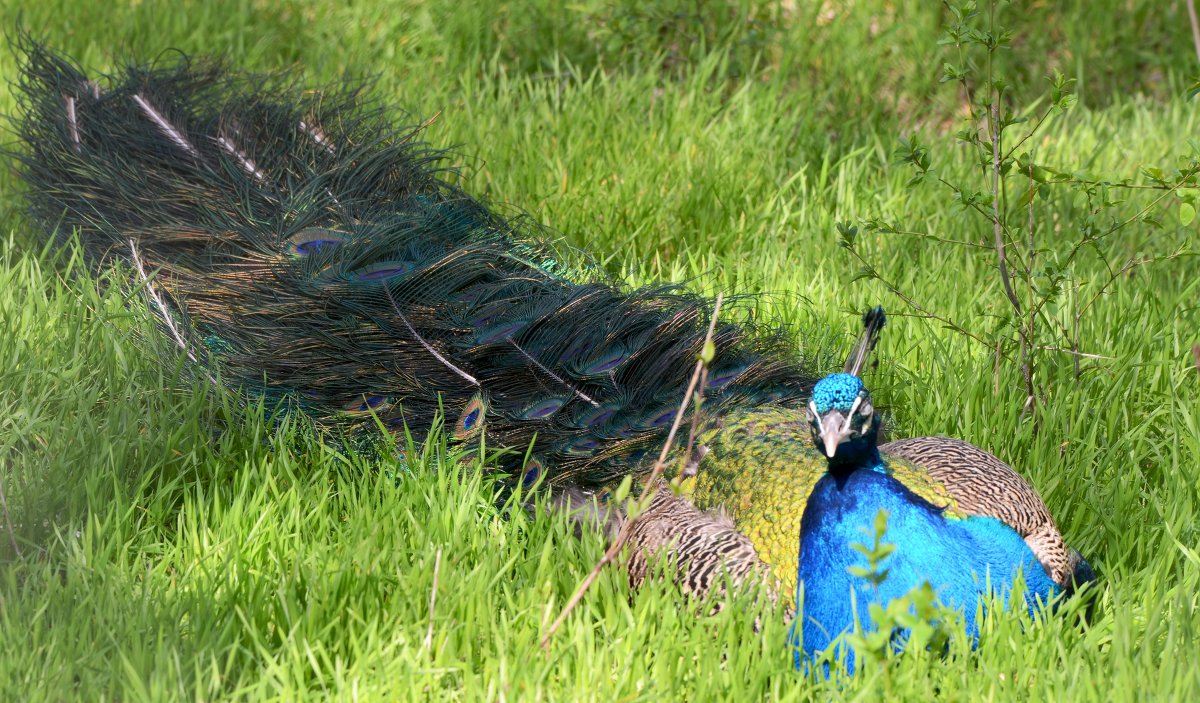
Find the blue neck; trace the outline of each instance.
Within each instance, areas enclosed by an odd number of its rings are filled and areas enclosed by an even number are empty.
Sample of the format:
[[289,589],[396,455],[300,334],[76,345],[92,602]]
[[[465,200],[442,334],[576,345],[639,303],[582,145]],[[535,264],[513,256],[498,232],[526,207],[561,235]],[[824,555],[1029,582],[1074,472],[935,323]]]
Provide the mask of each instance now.
[[870,432],[858,438],[845,442],[838,447],[834,457],[827,459],[829,474],[838,477],[848,476],[851,472],[861,469],[880,471],[886,470],[878,450],[877,434],[878,420]]
[[844,453],[843,451],[848,445],[841,445],[835,457],[828,459],[828,474],[842,481],[852,473],[859,470],[886,471],[885,466],[874,442],[862,448],[854,448]]

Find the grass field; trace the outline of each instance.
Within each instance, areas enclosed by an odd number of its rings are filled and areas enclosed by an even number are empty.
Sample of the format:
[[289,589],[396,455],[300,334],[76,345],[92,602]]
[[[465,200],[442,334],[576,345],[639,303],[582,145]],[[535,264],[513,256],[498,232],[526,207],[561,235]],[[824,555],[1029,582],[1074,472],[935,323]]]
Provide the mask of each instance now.
[[[0,176],[0,468],[11,527],[0,527],[0,700],[841,700],[1200,700],[1200,373],[1190,351],[1200,340],[1200,262],[1192,255],[1198,232],[1164,207],[1162,230],[1132,225],[1107,244],[1120,259],[1184,249],[1182,255],[1121,277],[1082,320],[1080,349],[1088,354],[1076,379],[1069,355],[1048,353],[1037,370],[1042,405],[1037,423],[1021,416],[1024,393],[1017,364],[934,322],[914,316],[876,280],[854,280],[858,265],[837,243],[836,222],[883,215],[955,239],[985,240],[989,233],[942,190],[910,187],[891,154],[901,133],[919,133],[949,177],[985,183],[954,139],[955,87],[938,83],[940,7],[926,1],[788,2],[783,4],[524,0],[471,8],[460,2],[339,2],[19,0],[0,8],[0,26],[24,25],[93,70],[172,49],[221,54],[252,69],[300,68],[314,83],[376,73],[375,94],[418,119],[442,111],[427,137],[457,150],[466,188],[500,205],[527,210],[630,282],[675,279],[700,289],[767,292],[759,307],[794,331],[797,347],[822,370],[832,367],[858,325],[854,312],[881,301],[894,313],[869,382],[892,412],[899,435],[948,434],[976,442],[1017,466],[1043,494],[1065,535],[1102,574],[1094,621],[1082,628],[1070,617],[991,617],[977,652],[943,660],[916,656],[838,683],[806,680],[792,670],[785,625],[769,615],[761,634],[751,631],[757,610],[734,608],[704,619],[670,587],[658,584],[632,597],[619,570],[607,571],[546,652],[537,640],[604,547],[598,536],[576,540],[565,522],[497,511],[492,484],[432,440],[397,487],[377,461],[326,447],[300,422],[271,423],[263,412],[179,381],[160,348],[135,341],[156,334],[147,311],[79,273],[74,258],[49,252],[21,214],[21,188],[7,162]],[[1200,129],[1195,103],[1183,97],[1198,68],[1182,2],[1030,2],[1003,12],[1018,39],[1001,60],[1022,103],[1034,100],[1055,68],[1077,79],[1081,104],[1038,137],[1038,158],[1057,167],[1137,179],[1140,167],[1174,165]],[[923,303],[976,332],[1005,310],[993,255],[891,235],[863,234],[858,245],[883,276]],[[1046,205],[1059,219],[1044,258],[1052,261],[1071,239],[1074,207],[1068,194]],[[0,113],[12,114],[15,58],[0,52]],[[1097,257],[1083,257],[1076,270],[1085,297],[1107,274]],[[1130,215],[1149,202],[1136,194],[1116,210]]]

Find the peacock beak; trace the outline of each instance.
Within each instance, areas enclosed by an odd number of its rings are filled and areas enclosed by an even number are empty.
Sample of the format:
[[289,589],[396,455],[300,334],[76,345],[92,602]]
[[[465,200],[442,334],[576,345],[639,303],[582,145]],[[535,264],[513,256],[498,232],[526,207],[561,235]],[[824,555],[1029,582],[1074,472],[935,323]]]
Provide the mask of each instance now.
[[822,440],[825,452],[828,458],[832,458],[835,456],[838,442],[838,432],[835,430],[829,429],[822,433]]
[[849,433],[847,418],[837,411],[832,411],[821,417],[820,434],[824,450],[828,458],[832,458],[836,455],[837,447]]

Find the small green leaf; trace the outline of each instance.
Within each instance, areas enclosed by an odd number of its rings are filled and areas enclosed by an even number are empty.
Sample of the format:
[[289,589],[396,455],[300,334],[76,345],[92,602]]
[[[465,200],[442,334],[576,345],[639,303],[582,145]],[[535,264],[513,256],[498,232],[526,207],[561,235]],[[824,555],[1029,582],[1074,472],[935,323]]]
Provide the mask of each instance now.
[[1195,218],[1196,212],[1195,206],[1189,203],[1185,202],[1180,204],[1179,211],[1179,218],[1182,225],[1187,226],[1191,224]]
[[857,281],[861,279],[872,279],[877,278],[877,274],[873,269],[864,266],[860,268],[852,278],[851,282]]
[[624,512],[627,518],[631,520],[639,516],[643,511],[643,505],[637,500],[631,497],[625,500],[624,505]]
[[705,366],[709,365],[715,357],[715,343],[711,340],[706,340],[699,355],[699,360],[702,361]]
[[1149,178],[1159,183],[1163,183],[1165,180],[1165,175],[1162,169],[1157,167],[1143,167],[1142,173]]
[[627,474],[617,488],[613,495],[614,500],[618,503],[623,502],[625,498],[629,495],[632,483],[632,474]]
[[874,520],[874,529],[877,536],[883,535],[887,529],[887,523],[889,514],[887,510],[882,508],[878,510]]

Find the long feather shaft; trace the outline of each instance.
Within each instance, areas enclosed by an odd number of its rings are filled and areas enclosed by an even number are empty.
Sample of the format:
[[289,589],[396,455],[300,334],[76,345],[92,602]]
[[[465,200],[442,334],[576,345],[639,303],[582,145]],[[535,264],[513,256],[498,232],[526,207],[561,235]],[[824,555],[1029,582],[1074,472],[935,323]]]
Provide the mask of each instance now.
[[193,157],[199,158],[200,155],[198,151],[177,128],[173,125],[140,94],[135,93],[132,98],[146,116],[176,145]]
[[78,154],[81,153],[81,142],[77,124],[76,101],[73,96],[64,96],[65,105],[67,116],[68,130],[72,145],[72,149]]
[[411,334],[422,346],[428,352],[440,362],[465,380],[477,387],[481,386],[478,380],[452,363],[421,336],[402,312],[395,300],[389,288],[385,285],[383,287],[387,297],[397,315]]
[[191,361],[197,363],[198,359],[177,328],[168,308],[150,279],[143,265],[136,243],[132,237],[128,241],[132,261],[147,292],[176,343],[186,354]]
[[[197,357],[174,322],[169,310],[147,273],[143,264],[134,239],[129,237],[128,241],[132,261],[147,292],[173,339],[193,363],[199,364]],[[217,379],[205,370],[205,376],[210,383],[217,386]]]
[[336,148],[321,129],[318,125],[308,123],[300,120],[299,125],[300,130],[306,133],[315,143],[324,148],[331,154],[336,154]]
[[247,172],[251,176],[257,181],[262,182],[265,177],[264,173],[259,169],[254,161],[247,156],[245,152],[239,149],[230,139],[225,136],[221,136],[216,139],[217,144]]
[[600,407],[598,403],[587,395],[577,389],[538,361],[520,346],[510,336],[505,339],[511,345],[534,366],[546,374],[554,380],[572,391],[576,396],[595,407]]

